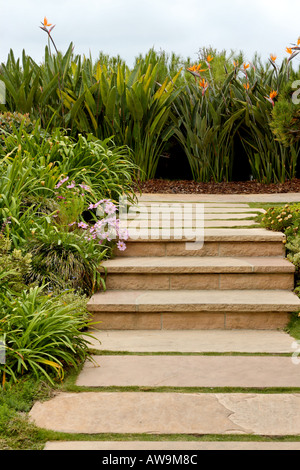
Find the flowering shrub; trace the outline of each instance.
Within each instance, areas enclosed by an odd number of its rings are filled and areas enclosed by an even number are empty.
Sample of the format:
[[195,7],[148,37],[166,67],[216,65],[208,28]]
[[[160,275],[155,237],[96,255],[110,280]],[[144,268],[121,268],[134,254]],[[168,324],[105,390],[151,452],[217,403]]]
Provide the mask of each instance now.
[[5,235],[1,229],[0,236],[0,280],[1,292],[3,295],[5,291],[14,292],[22,292],[26,288],[25,283],[25,275],[29,272],[31,265],[31,255],[28,253],[24,256],[20,250],[12,249],[11,241],[7,235]]
[[[73,230],[78,229],[86,230],[87,234],[83,237],[89,242],[98,240],[99,245],[116,241],[117,247],[121,252],[127,248],[125,242],[128,238],[128,231],[120,226],[120,220],[117,216],[118,208],[110,199],[102,199],[95,203],[91,203],[86,207],[88,197],[93,195],[91,188],[87,185],[82,183],[77,185],[74,180],[70,182],[67,175],[59,181],[55,187],[59,192],[55,193],[60,205],[60,209],[53,216],[59,224],[67,226]],[[78,221],[82,215],[84,211],[92,211],[99,219],[94,224],[83,221]]]
[[16,131],[14,130],[18,131],[22,125],[26,132],[30,132],[33,130],[35,123],[30,120],[29,114],[23,114],[16,112],[10,113],[12,112],[5,112],[0,114],[0,142],[3,141],[8,134],[12,134]]
[[91,188],[87,185],[82,183],[77,185],[74,180],[70,181],[68,176],[67,176],[59,180],[55,187],[56,191],[56,198],[58,203],[60,207],[53,216],[57,221],[61,225],[65,226],[69,226],[74,225],[72,221],[76,220],[80,217],[84,210],[87,204],[88,195],[93,195]]
[[90,210],[96,209],[96,214],[100,219],[91,227],[85,224],[80,223],[77,225],[85,229],[89,229],[89,234],[86,238],[89,240],[94,239],[99,239],[99,244],[105,243],[105,239],[108,242],[115,240],[117,241],[117,247],[120,251],[124,251],[126,248],[125,242],[128,238],[128,231],[120,226],[120,219],[116,216],[117,211],[117,207],[111,200],[107,199],[103,199],[94,204],[90,204],[88,208]]
[[[287,258],[295,265],[298,272],[299,272],[300,266],[300,237],[298,234],[298,236],[291,238],[287,244],[286,243],[286,247],[288,251]],[[298,288],[300,295],[300,284]]]
[[272,207],[268,209],[261,219],[261,225],[264,227],[274,231],[280,231],[284,232],[288,231],[297,231],[298,229],[297,222],[300,227],[300,207],[286,204],[284,207]]
[[269,208],[263,216],[259,216],[261,225],[266,228],[275,231],[280,231],[286,234],[286,255],[288,260],[296,266],[296,276],[295,280],[298,285],[295,291],[300,298],[300,281],[299,277],[300,267],[300,237],[299,233],[300,225],[300,203],[297,204],[286,204],[285,206],[273,207]]

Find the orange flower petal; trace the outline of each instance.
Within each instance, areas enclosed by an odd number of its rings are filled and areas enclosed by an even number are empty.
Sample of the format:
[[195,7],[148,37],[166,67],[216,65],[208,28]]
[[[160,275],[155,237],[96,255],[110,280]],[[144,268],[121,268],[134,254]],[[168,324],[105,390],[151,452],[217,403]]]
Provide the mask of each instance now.
[[199,86],[202,88],[206,88],[208,86],[208,82],[204,79],[203,79],[199,81]]
[[278,94],[278,92],[274,90],[272,90],[269,95],[269,96],[271,99],[272,101]]
[[46,17],[44,17],[44,22],[43,23],[45,27],[49,27],[53,25],[49,23],[48,22],[48,21]]

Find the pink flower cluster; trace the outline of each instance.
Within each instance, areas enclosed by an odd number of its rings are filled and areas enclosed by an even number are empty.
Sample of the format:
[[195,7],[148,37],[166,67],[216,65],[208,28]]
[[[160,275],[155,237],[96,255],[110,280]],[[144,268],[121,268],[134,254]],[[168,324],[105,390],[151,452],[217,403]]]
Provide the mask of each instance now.
[[69,177],[68,176],[59,181],[55,187],[55,189],[61,188],[59,187],[62,186],[65,182],[69,180]]
[[[128,231],[120,227],[120,220],[116,217],[117,207],[110,199],[104,199],[94,204],[89,204],[88,210],[97,209],[97,214],[101,217],[93,226],[89,228],[89,225],[84,222],[78,222],[77,227],[90,231],[85,237],[89,241],[99,239],[99,244],[102,244],[104,240],[110,241],[118,239],[117,246],[120,251],[124,251],[126,247],[125,241],[129,239]],[[73,222],[70,226],[74,225],[77,222]]]
[[[69,224],[70,227],[75,225],[79,228],[90,231],[85,237],[88,241],[99,239],[99,244],[102,244],[104,240],[110,241],[117,240],[117,246],[120,251],[124,251],[126,247],[125,241],[128,240],[128,231],[120,227],[120,220],[116,217],[117,207],[110,199],[102,199],[96,203],[88,205],[88,210],[96,209],[96,214],[100,219],[91,228],[86,222],[78,222],[80,223],[73,222]],[[55,189],[58,189],[69,180],[68,176],[63,178],[56,184]],[[90,187],[84,183],[78,185],[83,191],[90,191]],[[66,187],[68,189],[72,189],[76,187],[75,181],[71,181]],[[58,195],[58,199],[66,199],[63,195]],[[80,196],[84,196],[83,192]]]
[[[55,189],[59,189],[63,184],[69,180],[69,178],[67,175],[66,177],[62,179],[56,184]],[[90,187],[88,185],[84,184],[79,184],[78,186],[82,189],[88,191],[90,190]],[[72,189],[76,187],[76,185],[75,181],[73,181],[65,187],[68,189]],[[84,196],[83,192],[81,195]],[[60,197],[61,199],[61,196],[57,196]]]

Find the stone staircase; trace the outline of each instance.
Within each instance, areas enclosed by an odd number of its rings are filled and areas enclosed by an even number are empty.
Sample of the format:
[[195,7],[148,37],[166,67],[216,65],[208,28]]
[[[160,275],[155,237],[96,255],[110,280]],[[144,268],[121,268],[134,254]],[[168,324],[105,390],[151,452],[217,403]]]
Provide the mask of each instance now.
[[[188,251],[185,239],[161,239],[157,225],[155,239],[129,239],[127,250],[105,264],[108,273],[107,291],[95,294],[88,304],[96,322],[101,320],[90,347],[95,350],[92,362],[86,361],[74,384],[80,388],[67,392],[58,392],[48,401],[34,403],[29,419],[41,428],[66,434],[66,441],[55,440],[46,443],[45,450],[94,450],[114,452],[113,456],[133,451],[179,452],[209,450],[300,450],[300,376],[297,370],[299,346],[291,336],[281,330],[286,324],[292,311],[300,311],[300,299],[292,292],[294,285],[294,266],[285,259],[284,235],[257,228],[248,205],[234,204],[207,204],[205,214],[205,241],[202,248]],[[238,214],[240,223],[236,229],[234,214]],[[296,346],[298,350],[296,361],[291,360]],[[146,216],[142,225],[147,228]]]
[[[159,227],[160,221],[155,220],[155,238],[145,239],[141,236],[128,241],[127,250],[103,264],[107,270],[107,291],[94,294],[87,306],[101,329],[139,330],[224,329],[274,329],[283,328],[289,321],[290,313],[299,308],[299,299],[292,291],[294,287],[294,266],[285,259],[284,237],[282,233],[277,233],[258,228],[253,218],[258,214],[246,204],[211,204],[204,205],[204,244],[200,248],[196,243],[194,250],[191,239],[177,238],[171,235],[175,225],[175,215],[169,238],[163,239]],[[148,213],[153,205],[149,202],[141,207],[142,219],[142,229],[149,227]],[[161,206],[163,215],[168,216],[168,207]],[[244,228],[235,228],[238,221]],[[154,211],[159,209],[154,204]],[[186,210],[192,211],[192,206]]]

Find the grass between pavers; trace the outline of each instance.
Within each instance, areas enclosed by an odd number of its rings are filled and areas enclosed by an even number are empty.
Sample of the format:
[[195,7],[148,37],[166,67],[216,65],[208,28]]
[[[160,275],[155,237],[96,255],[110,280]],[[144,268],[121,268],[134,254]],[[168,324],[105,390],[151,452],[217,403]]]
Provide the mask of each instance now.
[[288,353],[275,353],[253,352],[239,352],[235,351],[229,352],[180,352],[173,351],[161,352],[149,352],[119,351],[112,351],[108,350],[92,349],[91,352],[94,356],[121,356],[125,355],[138,356],[197,356],[251,356],[283,357],[291,357],[294,352]]
[[[23,407],[29,411],[35,399],[44,400],[51,398],[55,392],[60,391],[79,393],[82,391],[89,391],[88,387],[75,387],[74,383],[79,372],[72,370],[69,374],[64,383],[54,388],[50,389],[45,383],[35,384],[39,391],[38,396],[33,397],[31,393],[29,397],[22,396],[23,400],[19,401],[17,408],[13,414],[11,410],[10,418],[6,423],[5,429],[0,432],[0,450],[42,450],[48,441],[149,441],[153,442],[158,441],[199,441],[203,442],[216,441],[233,442],[231,441],[250,442],[300,442],[300,435],[284,436],[250,435],[231,434],[233,435],[213,434],[138,434],[119,434],[115,433],[111,434],[82,434],[57,432],[39,428],[28,420],[28,414],[23,411],[19,411],[23,402]],[[271,393],[281,393],[287,391],[282,389],[266,389],[262,390],[252,389],[231,389],[227,388],[209,389],[192,388],[184,389],[166,387],[147,390],[145,387],[129,387],[123,388],[111,387],[99,390],[93,387],[92,392],[130,391],[133,393],[137,391],[146,393],[155,391],[159,393],[168,392],[172,391],[176,393],[228,393],[232,392]],[[14,401],[14,392],[6,398],[5,402]],[[0,430],[3,417],[3,405],[0,409]],[[299,389],[288,389],[289,393],[299,392]]]
[[[179,440],[221,441],[300,442],[300,436],[282,436],[278,438],[273,436],[233,435],[159,435],[137,434],[105,434],[89,435],[60,433],[38,428],[28,420],[28,414],[35,401],[42,401],[50,399],[57,392],[67,392],[80,393],[84,391],[113,392],[151,392],[164,393],[168,392],[181,393],[240,393],[283,394],[300,393],[300,388],[238,388],[234,387],[212,388],[201,388],[197,387],[191,388],[158,387],[154,388],[146,387],[80,387],[76,385],[76,380],[84,365],[82,362],[77,369],[71,369],[66,373],[65,380],[53,387],[41,380],[31,379],[25,380],[7,390],[0,390],[0,450],[42,450],[47,441],[72,441],[76,440],[95,441],[124,441],[139,440],[156,441]],[[196,353],[196,355],[255,356],[282,356],[291,357],[290,353],[233,353],[212,353]],[[169,355],[195,355],[195,353],[178,353],[174,352],[156,353],[143,353],[91,350],[92,353],[103,355],[107,354],[150,355],[162,354]],[[300,323],[295,315],[288,328],[290,335],[300,339]]]
[[267,394],[300,393],[300,388],[249,388],[227,387],[207,388],[191,387],[84,387],[75,385],[77,378],[83,367],[83,363],[76,369],[70,369],[67,373],[64,381],[54,386],[50,386],[46,383],[32,378],[21,382],[10,389],[0,391],[0,450],[42,450],[47,441],[127,441],[135,440],[144,441],[192,441],[235,441],[300,442],[300,436],[282,436],[278,437],[270,436],[244,435],[203,435],[187,434],[181,435],[116,434],[77,434],[57,432],[39,428],[29,421],[28,414],[35,401],[45,401],[50,399],[58,392],[78,393],[91,391],[96,392],[128,392],[185,393],[256,393]]

